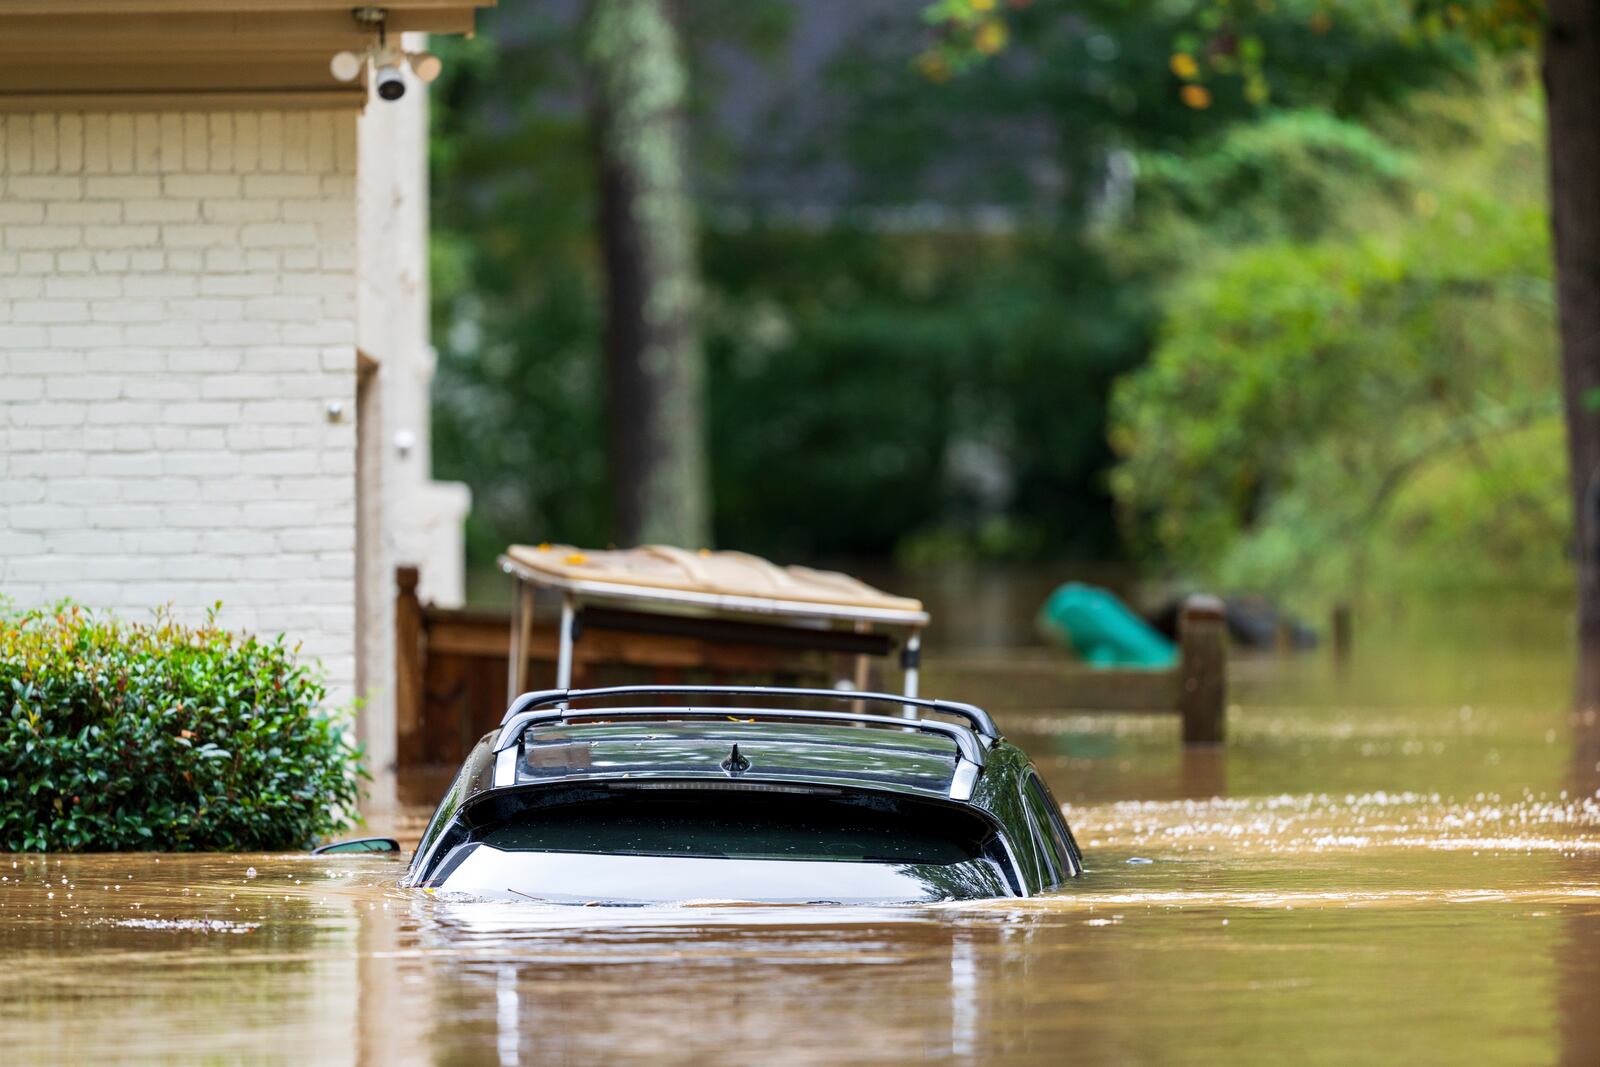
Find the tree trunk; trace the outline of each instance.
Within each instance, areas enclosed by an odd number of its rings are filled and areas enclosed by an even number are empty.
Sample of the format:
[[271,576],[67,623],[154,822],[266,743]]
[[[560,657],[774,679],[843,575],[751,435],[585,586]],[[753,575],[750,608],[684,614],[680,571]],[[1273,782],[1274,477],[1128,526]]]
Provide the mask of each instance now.
[[695,250],[695,221],[687,174],[685,104],[688,76],[667,0],[590,0],[585,20],[583,50],[591,81],[591,110],[598,159],[601,233],[607,289],[606,341],[614,534],[619,545],[659,542],[694,548],[709,543],[709,495],[703,411],[703,359],[698,328],[699,288]]
[[1600,704],[1600,7],[1591,0],[1550,0],[1544,46],[1544,78],[1547,100],[1551,204],[1569,460],[1570,489],[1574,507],[1579,655],[1575,694],[1581,708]]

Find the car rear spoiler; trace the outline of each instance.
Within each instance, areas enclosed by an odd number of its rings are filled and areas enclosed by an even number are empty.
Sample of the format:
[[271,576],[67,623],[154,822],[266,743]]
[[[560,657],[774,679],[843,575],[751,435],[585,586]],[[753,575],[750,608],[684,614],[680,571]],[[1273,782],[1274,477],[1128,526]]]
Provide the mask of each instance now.
[[[529,726],[582,719],[723,718],[730,716],[753,719],[814,721],[915,729],[950,737],[971,771],[956,774],[967,792],[984,762],[984,739],[992,742],[1000,737],[991,716],[974,705],[880,693],[842,690],[772,687],[646,685],[535,691],[518,696],[506,713],[492,749],[496,754],[516,746]],[[967,726],[916,717],[897,717],[852,712],[745,706],[688,707],[674,704],[623,707],[571,708],[573,701],[628,698],[644,696],[682,696],[757,697],[893,704],[909,709],[922,708],[966,720]]]
[[646,695],[709,695],[820,699],[842,702],[858,702],[899,705],[905,708],[922,708],[965,719],[976,733],[994,741],[1000,736],[993,720],[983,709],[967,703],[921,698],[878,692],[829,689],[756,686],[637,685],[586,689],[554,689],[524,693],[513,701],[502,720],[502,726],[524,711],[554,705],[566,705],[579,700]]

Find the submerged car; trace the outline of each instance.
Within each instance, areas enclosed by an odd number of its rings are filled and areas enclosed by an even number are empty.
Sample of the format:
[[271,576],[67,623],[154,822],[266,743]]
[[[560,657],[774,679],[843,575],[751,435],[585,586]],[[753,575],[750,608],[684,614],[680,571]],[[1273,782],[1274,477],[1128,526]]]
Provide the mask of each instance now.
[[[775,903],[891,903],[1030,896],[1081,873],[1081,856],[1059,807],[1023,751],[1001,738],[989,714],[972,705],[876,693],[811,689],[666,686],[528,692],[511,704],[499,728],[480,739],[436,810],[402,884],[453,893],[565,903],[641,904],[709,899]],[[867,713],[868,707],[899,706],[901,715]]]

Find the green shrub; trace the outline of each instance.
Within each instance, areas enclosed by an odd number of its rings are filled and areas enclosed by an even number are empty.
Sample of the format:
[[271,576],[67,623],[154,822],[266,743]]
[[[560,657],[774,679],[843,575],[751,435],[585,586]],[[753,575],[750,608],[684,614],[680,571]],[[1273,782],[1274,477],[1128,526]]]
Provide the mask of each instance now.
[[97,618],[75,605],[0,618],[0,851],[259,850],[298,848],[344,827],[356,804],[360,754],[347,739],[339,717],[321,713],[325,688],[282,638],[267,642],[219,629],[212,615],[202,626],[184,626],[162,612],[148,625]]

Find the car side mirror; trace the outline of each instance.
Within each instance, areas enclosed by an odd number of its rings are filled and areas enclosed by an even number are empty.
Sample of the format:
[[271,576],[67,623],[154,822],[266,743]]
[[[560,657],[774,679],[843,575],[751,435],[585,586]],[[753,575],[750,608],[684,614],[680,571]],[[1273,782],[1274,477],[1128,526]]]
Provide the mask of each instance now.
[[370,853],[399,853],[401,849],[399,842],[392,838],[382,837],[367,837],[327,843],[312,850],[311,855]]

